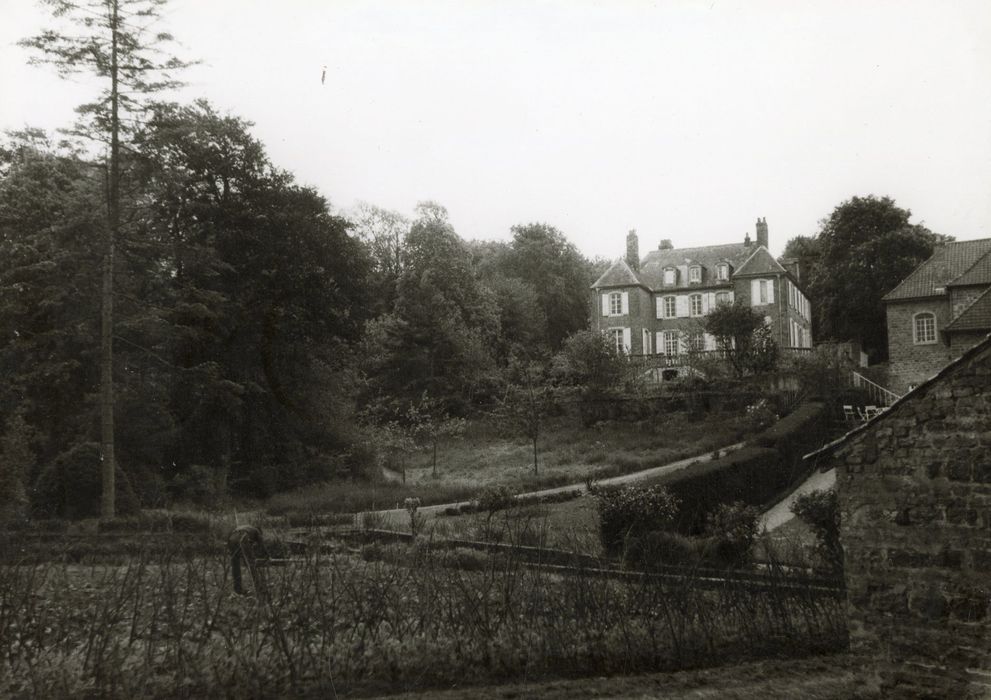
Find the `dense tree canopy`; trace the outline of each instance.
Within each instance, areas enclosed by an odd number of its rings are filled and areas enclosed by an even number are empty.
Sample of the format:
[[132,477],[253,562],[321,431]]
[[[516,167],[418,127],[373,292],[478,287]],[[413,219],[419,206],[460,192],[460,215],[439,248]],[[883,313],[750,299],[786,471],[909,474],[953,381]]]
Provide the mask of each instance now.
[[891,198],[870,196],[854,198],[842,203],[823,221],[815,238],[799,237],[789,242],[784,254],[802,261],[813,305],[815,332],[818,339],[859,340],[874,362],[887,358],[886,320],[882,298],[933,252],[934,246],[951,239],[933,232],[921,225],[910,224],[911,211],[897,206]]

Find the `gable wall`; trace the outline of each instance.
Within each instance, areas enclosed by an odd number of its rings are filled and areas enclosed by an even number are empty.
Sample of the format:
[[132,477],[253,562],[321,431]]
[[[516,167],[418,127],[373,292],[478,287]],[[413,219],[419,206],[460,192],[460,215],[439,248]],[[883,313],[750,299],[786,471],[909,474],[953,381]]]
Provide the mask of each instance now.
[[[904,394],[910,385],[917,385],[934,375],[960,353],[952,351],[943,340],[942,331],[951,320],[949,301],[945,297],[903,302],[886,303],[886,315],[889,355],[889,377],[891,384],[889,388],[899,394]],[[913,319],[915,314],[924,311],[932,312],[936,315],[937,327],[937,340],[936,344],[920,345],[914,344]]]
[[850,619],[851,646],[877,660],[876,674],[886,697],[991,697],[991,415],[991,347],[904,402],[835,452]]
[[951,287],[950,290],[952,317],[955,318],[988,288],[982,287],[966,286],[968,287]]

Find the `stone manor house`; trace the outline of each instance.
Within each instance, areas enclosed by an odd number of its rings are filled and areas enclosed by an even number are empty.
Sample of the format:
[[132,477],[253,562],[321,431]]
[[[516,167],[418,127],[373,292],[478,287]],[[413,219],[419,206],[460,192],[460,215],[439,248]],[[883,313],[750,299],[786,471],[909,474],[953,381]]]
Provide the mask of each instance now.
[[662,240],[658,249],[649,251],[641,260],[637,233],[633,230],[628,234],[626,256],[613,264],[593,285],[592,328],[608,335],[618,348],[633,356],[651,356],[667,367],[679,367],[689,349],[711,353],[717,351],[715,338],[701,330],[705,316],[719,304],[739,302],[753,307],[771,327],[779,347],[786,349],[808,349],[812,347],[810,302],[801,289],[797,264],[782,265],[768,252],[768,227],[765,219],[757,219],[755,241],[747,234],[742,242],[690,248],[674,248],[670,240]]

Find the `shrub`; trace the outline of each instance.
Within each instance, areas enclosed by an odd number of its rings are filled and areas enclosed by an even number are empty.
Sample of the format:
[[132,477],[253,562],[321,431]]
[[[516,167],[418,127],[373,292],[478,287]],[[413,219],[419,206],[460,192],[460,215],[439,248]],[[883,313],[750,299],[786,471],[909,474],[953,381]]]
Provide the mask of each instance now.
[[760,512],[757,508],[736,501],[728,504],[721,504],[708,514],[706,526],[706,534],[713,538],[715,550],[709,558],[712,563],[725,566],[741,566],[749,562],[758,533]]
[[650,570],[664,566],[685,566],[697,564],[701,557],[700,544],[698,540],[675,532],[665,531],[651,531],[640,536],[629,540],[626,552],[627,560],[646,570]]
[[514,494],[507,486],[491,486],[484,489],[479,493],[476,499],[477,510],[487,512],[490,518],[498,511],[507,509],[513,505],[514,501]]
[[616,489],[599,489],[596,495],[600,522],[600,532],[603,545],[607,552],[616,553],[622,550],[625,540],[629,537],[635,538],[653,530],[664,530],[671,526],[678,511],[678,500],[663,487],[631,485]]
[[[88,442],[78,444],[59,455],[42,469],[35,482],[31,495],[31,507],[34,515],[42,517],[60,517],[75,519],[99,516],[100,510],[102,467],[99,446],[95,443]],[[116,508],[118,515],[124,516],[138,513],[139,504],[127,478],[118,466],[116,473]]]
[[817,490],[799,496],[791,507],[791,511],[811,528],[817,539],[817,549],[825,568],[834,573],[842,571],[843,561],[843,553],[840,532],[841,517],[837,497],[835,490]]

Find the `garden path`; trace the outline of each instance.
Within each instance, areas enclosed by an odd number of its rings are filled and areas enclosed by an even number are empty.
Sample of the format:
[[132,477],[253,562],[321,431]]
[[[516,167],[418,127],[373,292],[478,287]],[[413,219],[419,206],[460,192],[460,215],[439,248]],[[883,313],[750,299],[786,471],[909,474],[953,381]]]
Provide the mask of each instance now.
[[[607,486],[630,483],[660,476],[695,465],[711,461],[717,451],[721,456],[744,447],[743,441],[720,448],[716,451],[683,459],[653,468],[599,480],[598,485]],[[574,490],[587,491],[585,483],[576,483],[568,485],[538,490],[518,495],[517,498],[537,498]],[[374,512],[376,516],[404,525],[408,520],[408,515],[404,507]],[[469,502],[439,504],[420,507],[417,512],[428,517],[432,517],[448,508],[464,506]]]

